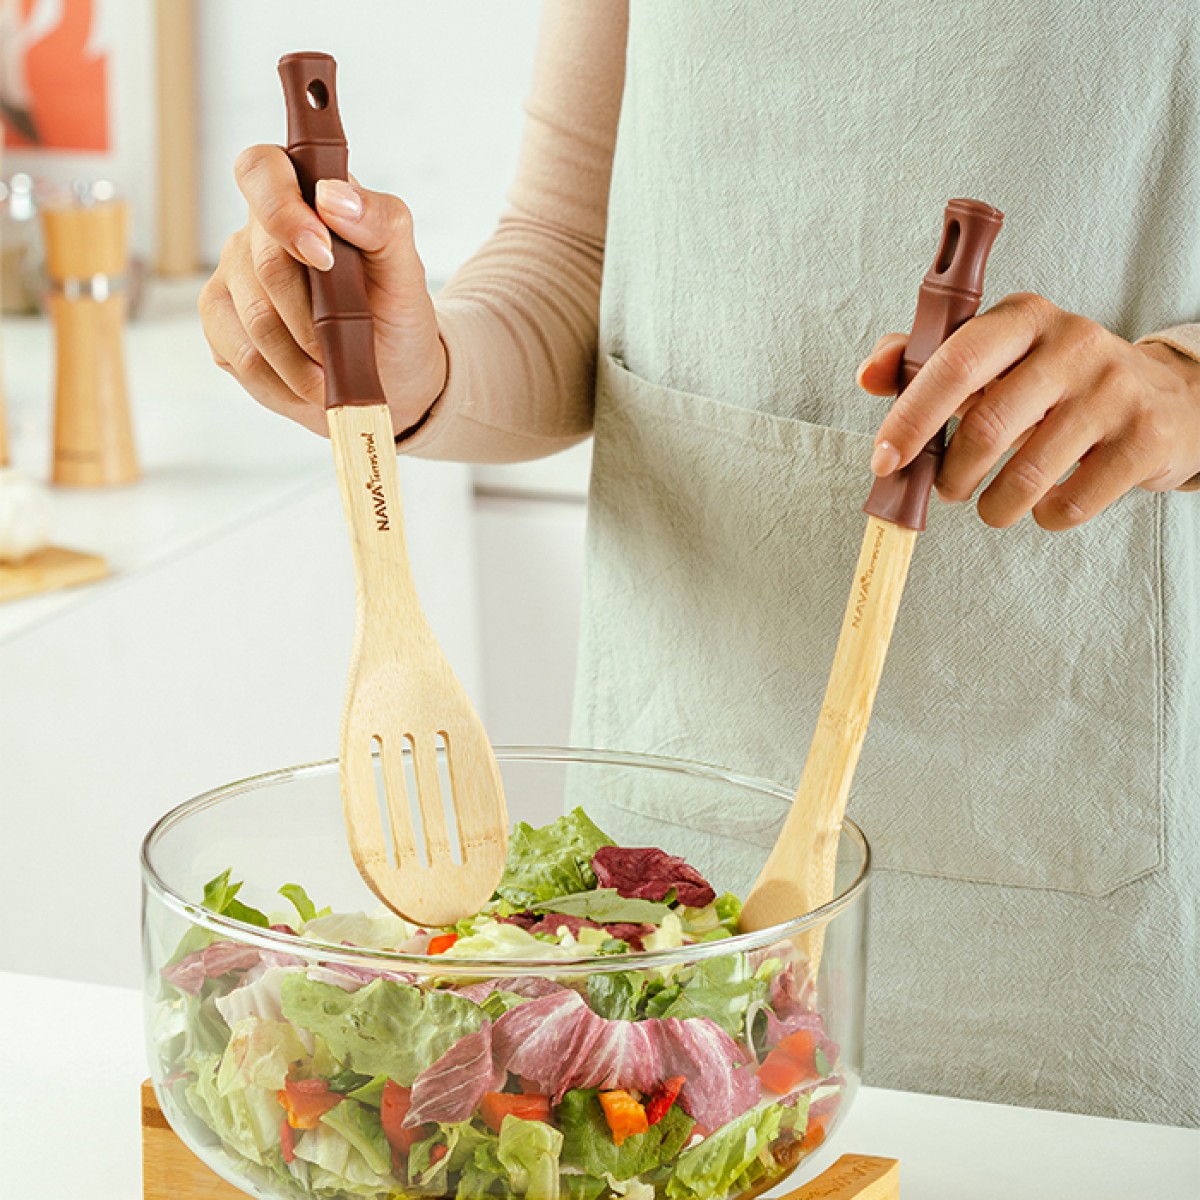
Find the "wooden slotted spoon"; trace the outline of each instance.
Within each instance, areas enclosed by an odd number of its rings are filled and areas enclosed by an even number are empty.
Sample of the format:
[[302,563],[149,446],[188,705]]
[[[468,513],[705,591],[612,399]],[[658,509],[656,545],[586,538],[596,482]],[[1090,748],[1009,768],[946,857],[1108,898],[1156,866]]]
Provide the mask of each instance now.
[[[929,497],[945,445],[944,426],[908,466],[876,482],[864,507],[869,516],[826,691],[796,796],[769,858],[750,893],[739,920],[742,930],[760,930],[809,912],[833,898],[837,848],[846,804],[885,660],[918,532],[924,529]],[[984,267],[1003,215],[982,202],[960,199],[947,203],[941,242],[934,263],[920,287],[917,311],[901,369],[900,392],[945,339],[976,312],[981,299]],[[819,928],[804,938],[814,976],[822,944]]]
[[[309,271],[315,324],[326,374],[326,406],[337,473],[351,540],[356,579],[356,626],[341,734],[340,765],[346,827],[355,864],[373,891],[396,912],[422,926],[445,926],[477,912],[491,896],[503,872],[508,840],[508,816],[496,759],[480,719],[444,655],[422,611],[412,579],[404,534],[391,419],[376,366],[373,328],[359,251],[334,235],[334,267],[328,272]],[[287,54],[278,64],[287,106],[289,153],[305,200],[312,206],[318,179],[347,179],[348,150],[337,106],[335,59],[322,53]],[[454,863],[438,771],[438,740],[444,743],[462,863]],[[420,861],[404,769],[405,752],[411,757],[426,851],[426,864]],[[378,748],[393,851],[390,855],[377,791],[373,749]]]

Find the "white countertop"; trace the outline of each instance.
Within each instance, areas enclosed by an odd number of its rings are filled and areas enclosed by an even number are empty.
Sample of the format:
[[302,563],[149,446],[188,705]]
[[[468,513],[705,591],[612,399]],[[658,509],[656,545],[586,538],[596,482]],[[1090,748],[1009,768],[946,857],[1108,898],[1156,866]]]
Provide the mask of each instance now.
[[[1200,1186],[1200,1131],[1179,1129],[866,1088],[833,1140],[789,1186],[817,1173],[844,1152],[899,1158],[904,1200],[1195,1200]],[[146,1074],[140,993],[127,989],[0,973],[0,1017],[6,1097],[0,1122],[0,1151],[5,1197],[24,1200],[132,1200],[141,1195],[139,1084]]]
[[[314,490],[330,473],[328,448],[322,440],[250,402],[234,380],[214,366],[194,310],[198,281],[154,285],[148,317],[129,325],[126,334],[127,378],[138,456],[145,475],[136,485],[101,489],[54,488],[54,544],[105,555],[113,571],[112,580],[85,588],[48,593],[0,605],[0,642],[70,608],[87,603],[106,590]],[[53,341],[49,322],[41,318],[17,318],[4,320],[2,361],[13,465],[45,482],[50,471],[53,420]]]

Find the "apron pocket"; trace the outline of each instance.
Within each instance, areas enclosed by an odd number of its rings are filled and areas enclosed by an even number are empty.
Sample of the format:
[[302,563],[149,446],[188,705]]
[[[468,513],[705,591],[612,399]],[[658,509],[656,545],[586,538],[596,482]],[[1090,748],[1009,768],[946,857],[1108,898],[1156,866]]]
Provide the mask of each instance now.
[[[877,869],[1100,896],[1153,871],[1161,862],[1160,508],[1156,497],[1138,492],[1076,532],[1048,534],[1028,519],[1009,531],[989,530],[970,506],[936,506],[919,541],[848,809],[872,841]],[[866,519],[860,510],[870,485],[870,437],[761,412],[654,385],[608,357],[600,361],[575,733],[577,743],[698,759],[788,783],[798,779],[826,683]],[[647,821],[694,827],[709,859],[726,839],[760,862],[783,817],[778,802],[745,812],[710,811],[678,794],[605,795],[602,806]]]

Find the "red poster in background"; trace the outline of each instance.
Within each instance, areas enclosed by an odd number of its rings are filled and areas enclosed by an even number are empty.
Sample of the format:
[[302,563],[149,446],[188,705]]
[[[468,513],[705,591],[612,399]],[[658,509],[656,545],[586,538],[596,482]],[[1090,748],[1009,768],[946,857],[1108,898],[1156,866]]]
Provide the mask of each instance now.
[[105,35],[110,0],[0,0],[0,112],[6,145],[12,148],[101,153],[109,149],[108,91],[110,79],[110,44]]

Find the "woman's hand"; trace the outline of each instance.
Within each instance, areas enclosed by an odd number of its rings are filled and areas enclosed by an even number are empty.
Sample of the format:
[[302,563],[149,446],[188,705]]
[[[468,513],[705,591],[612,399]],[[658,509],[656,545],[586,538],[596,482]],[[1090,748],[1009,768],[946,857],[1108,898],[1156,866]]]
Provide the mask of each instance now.
[[[1038,294],[1014,294],[963,325],[939,348],[892,407],[878,431],[871,467],[880,476],[910,462],[944,422],[955,413],[962,418],[948,445],[937,480],[938,494],[947,501],[967,501],[1009,448],[1015,452],[978,498],[978,512],[987,525],[1007,528],[1031,510],[1040,527],[1059,531],[1084,523],[1135,486],[1159,492],[1180,487],[1200,473],[1200,364],[1162,344],[1133,345],[1087,318],[1063,311]],[[858,372],[858,384],[875,395],[892,395],[907,337],[896,333],[882,338]]]
[[411,216],[401,199],[338,181],[321,181],[316,188],[317,214],[303,202],[291,162],[279,146],[256,146],[240,154],[235,167],[237,182],[249,205],[249,223],[227,240],[217,269],[201,293],[199,308],[213,356],[260,403],[320,433],[328,433],[324,406],[324,377],[312,320],[310,294],[304,264],[325,271],[333,264],[329,229],[362,251],[380,375],[397,433],[410,428],[424,416],[445,385],[447,362],[422,264],[415,249]]

